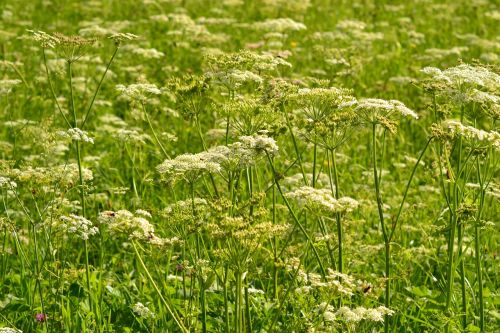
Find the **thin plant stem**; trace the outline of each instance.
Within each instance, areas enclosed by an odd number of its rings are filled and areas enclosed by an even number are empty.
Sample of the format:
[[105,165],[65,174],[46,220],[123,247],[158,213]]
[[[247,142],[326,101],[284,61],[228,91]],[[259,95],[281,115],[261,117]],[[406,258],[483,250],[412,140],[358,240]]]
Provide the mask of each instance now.
[[[317,251],[312,240],[302,224],[301,224],[291,206],[283,192],[278,180],[275,179],[276,186],[282,198],[292,217],[295,223],[299,228],[308,241],[308,245],[312,248],[314,255],[320,267],[321,272],[324,278],[326,276],[326,272],[318,252]],[[271,166],[275,178],[277,174],[272,160],[267,153],[268,160]]]
[[48,81],[51,92],[51,94],[59,112],[63,118],[69,129],[72,127],[71,124],[66,116],[62,110],[62,109],[56,96],[53,86],[52,81],[50,77],[50,73],[48,68],[46,56],[45,49],[42,50],[43,54],[44,65],[47,77],[47,81]]
[[99,92],[106,75],[118,51],[119,47],[120,46],[117,46],[114,51],[112,55],[100,80],[91,100],[89,105],[85,114],[85,116],[81,125],[81,129],[83,129],[88,119],[93,106],[97,95]]
[[178,316],[174,311],[172,307],[163,296],[156,283],[152,277],[143,260],[141,256],[138,251],[137,246],[135,241],[132,241],[134,252],[141,266],[145,272],[148,279],[153,286],[158,296],[167,310],[170,315],[171,315],[177,326],[181,332],[188,333],[189,331],[182,323],[182,322]]
[[474,239],[475,257],[476,275],[478,287],[479,316],[479,327],[481,332],[485,332],[484,314],[483,281],[482,277],[481,258],[481,244],[480,229],[479,225],[481,222],[482,214],[484,207],[485,196],[484,179],[481,175],[479,161],[477,158],[476,163],[477,175],[478,181],[480,185],[480,201],[474,228]]
[[141,101],[141,105],[144,113],[145,115],[146,120],[156,142],[160,148],[162,152],[166,158],[170,159],[170,156],[165,149],[163,145],[159,139],[154,129],[150,120],[150,118],[146,110],[144,102]]
[[[373,171],[375,187],[377,206],[378,213],[385,245],[385,294],[384,305],[388,308],[390,308],[390,245],[390,241],[388,237],[383,214],[383,204],[381,195],[380,190],[380,185],[379,174],[377,168],[377,155],[376,128],[376,124],[372,124],[372,155]],[[386,314],[384,322],[384,332],[387,333],[389,332],[389,316]]]

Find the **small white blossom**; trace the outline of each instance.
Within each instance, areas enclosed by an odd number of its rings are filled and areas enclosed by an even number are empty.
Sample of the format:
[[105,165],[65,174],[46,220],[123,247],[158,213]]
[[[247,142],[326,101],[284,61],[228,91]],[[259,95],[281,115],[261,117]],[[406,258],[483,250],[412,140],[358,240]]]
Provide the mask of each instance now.
[[147,100],[151,95],[160,95],[162,92],[156,85],[147,83],[138,83],[136,84],[132,84],[127,86],[120,84],[116,86],[116,89],[126,98],[130,100],[134,100],[143,101]]
[[17,79],[3,79],[5,80],[0,80],[0,96],[3,95],[5,95],[11,92],[14,86],[18,85],[22,83],[22,81]]
[[20,329],[6,327],[2,327],[1,329],[0,327],[0,333],[23,333],[23,331],[19,330]]
[[58,134],[62,137],[69,138],[74,141],[81,141],[89,143],[94,144],[94,140],[87,134],[89,133],[78,128],[71,128],[66,131],[59,131]]
[[0,176],[0,189],[3,188],[9,189],[13,189],[17,188],[17,183],[9,178],[8,177],[4,177]]
[[174,181],[179,178],[182,178],[190,182],[194,181],[200,177],[204,172],[215,173],[220,172],[221,168],[220,164],[214,161],[218,157],[212,152],[202,152],[195,154],[186,154],[180,155],[173,159],[167,159],[162,163],[156,167],[157,171],[169,181]]
[[97,227],[93,226],[92,222],[85,218],[81,216],[71,214],[67,216],[62,216],[57,220],[53,221],[53,226],[62,230],[75,234],[80,238],[84,240],[88,240],[90,236],[96,235],[99,231]]
[[336,200],[332,195],[331,190],[327,189],[318,189],[307,186],[303,186],[287,194],[287,197],[295,199],[298,201],[299,205],[304,206],[314,211],[318,209],[323,212],[331,212],[335,213],[340,212],[350,212],[356,208],[359,204],[357,201],[349,197],[343,197]]
[[146,306],[139,302],[135,304],[132,309],[135,314],[145,319],[151,319],[155,318],[156,314],[153,312]]

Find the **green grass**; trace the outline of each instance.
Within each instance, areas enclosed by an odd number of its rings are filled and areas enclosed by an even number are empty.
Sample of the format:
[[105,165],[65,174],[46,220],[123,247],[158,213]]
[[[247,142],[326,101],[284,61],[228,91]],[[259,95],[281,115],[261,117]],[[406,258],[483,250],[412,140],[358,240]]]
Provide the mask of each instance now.
[[0,332],[283,332],[494,332],[500,330],[499,295],[499,114],[499,7],[494,1],[416,1],[396,4],[388,1],[248,1],[78,1],[74,0],[24,1],[5,0],[0,3],[0,313]]

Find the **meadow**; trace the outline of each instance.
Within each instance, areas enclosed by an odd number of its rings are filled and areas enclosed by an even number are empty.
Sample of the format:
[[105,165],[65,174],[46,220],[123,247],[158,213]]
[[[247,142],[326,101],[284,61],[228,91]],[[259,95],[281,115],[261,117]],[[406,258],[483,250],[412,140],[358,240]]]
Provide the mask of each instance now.
[[499,200],[500,104],[500,9],[496,0],[424,0],[404,1],[370,0],[1,0],[0,5],[0,333],[61,332],[157,332],[308,332],[500,332]]

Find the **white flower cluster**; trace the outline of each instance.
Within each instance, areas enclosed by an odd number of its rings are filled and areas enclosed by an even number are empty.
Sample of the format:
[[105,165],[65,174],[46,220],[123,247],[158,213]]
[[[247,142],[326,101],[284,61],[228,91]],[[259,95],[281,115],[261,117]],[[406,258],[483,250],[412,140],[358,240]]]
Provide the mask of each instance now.
[[17,183],[14,181],[7,177],[0,176],[0,189],[4,188],[9,189],[13,189],[17,188]]
[[[165,215],[169,215],[175,212],[181,212],[190,211],[192,210],[193,200],[189,199],[190,200],[185,200],[177,201],[174,203],[167,206],[162,212]],[[194,204],[197,210],[201,209],[201,207],[205,208],[208,204],[206,199],[202,198],[194,198]]]
[[359,202],[349,197],[343,197],[336,200],[329,189],[318,189],[307,186],[304,186],[286,194],[287,197],[298,200],[299,205],[304,206],[313,211],[319,211],[324,213],[328,212],[331,213],[350,212],[359,206]]
[[236,89],[245,83],[252,82],[259,84],[261,84],[263,81],[262,77],[248,70],[230,69],[232,70],[216,72],[208,73],[208,76],[213,78],[222,85]]
[[124,233],[128,234],[132,239],[150,239],[154,234],[154,226],[146,219],[152,216],[148,212],[146,215],[143,210],[139,210],[134,214],[127,210],[120,210],[118,211],[105,211],[100,213],[98,219],[99,223],[107,225],[111,232]]
[[138,55],[146,59],[159,59],[165,56],[166,55],[162,52],[161,52],[154,48],[151,48],[147,49],[139,47],[133,45],[129,45],[122,48],[126,50],[127,50],[136,55]]
[[23,333],[23,331],[19,330],[20,329],[6,327],[2,327],[1,329],[0,327],[0,333]]
[[152,95],[160,95],[162,92],[156,85],[147,83],[138,83],[136,84],[132,84],[127,86],[120,84],[116,86],[116,90],[120,92],[126,99],[134,101],[145,101]]
[[115,233],[128,235],[129,239],[136,239],[149,242],[153,245],[162,246],[171,246],[182,243],[182,241],[176,237],[170,238],[160,238],[154,234],[155,230],[153,225],[148,221],[152,216],[149,212],[141,209],[138,209],[133,213],[127,210],[111,211],[105,211],[100,213],[98,217],[98,222],[102,224],[107,225],[110,232]]
[[136,35],[131,33],[115,33],[108,37],[108,38],[113,40],[117,43],[122,43],[120,42],[134,40],[138,38],[140,38]]
[[209,65],[209,69],[206,73],[207,76],[212,78],[217,82],[231,89],[236,89],[245,83],[252,82],[259,84],[263,82],[263,78],[259,75],[265,72],[269,72],[275,70],[280,66],[284,66],[291,67],[291,64],[282,58],[269,53],[259,53],[248,51],[242,51],[234,53],[215,52],[217,53],[206,52],[205,57]]
[[28,30],[28,32],[32,33],[32,39],[36,42],[40,43],[41,46],[45,48],[54,48],[59,42],[59,40],[55,37],[42,31],[38,31]]
[[369,308],[359,307],[352,309],[348,307],[343,306],[338,309],[336,309],[332,306],[323,302],[317,307],[316,311],[323,312],[323,316],[324,320],[328,322],[339,321],[343,321],[349,323],[355,323],[359,322],[363,320],[379,322],[384,322],[384,315],[390,315],[394,314],[394,311],[383,306],[380,306],[376,308]]
[[254,164],[267,153],[271,155],[276,155],[279,149],[274,139],[262,134],[257,134],[252,136],[242,136],[239,138],[240,142],[236,142],[227,146],[220,146],[214,147],[205,152],[201,152],[196,154],[186,154],[180,155],[173,159],[167,159],[161,164],[157,166],[157,171],[170,181],[182,178],[189,182],[193,182],[206,172],[213,173],[217,173],[224,169],[231,171],[245,168]]
[[76,235],[83,240],[88,240],[90,236],[96,235],[99,231],[98,228],[93,225],[91,221],[81,216],[71,214],[67,216],[62,216],[58,219],[60,220],[56,220],[51,224],[55,227],[68,232]]
[[260,152],[265,152],[271,155],[277,155],[279,148],[274,139],[266,135],[260,134],[250,136],[242,136],[238,139],[249,149],[254,149]]
[[462,64],[458,66],[449,68],[443,71],[434,67],[425,67],[420,71],[438,82],[445,83],[446,85],[458,88],[463,85],[470,85],[490,89],[494,91],[497,90],[500,84],[500,76],[497,74],[483,67],[477,66],[473,66],[466,64]]
[[442,127],[447,130],[451,137],[462,137],[466,140],[472,143],[481,143],[493,146],[495,150],[500,151],[500,133],[493,131],[486,131],[478,129],[472,126],[468,126],[463,124],[459,121],[455,120],[447,120],[442,123]]
[[156,317],[155,313],[151,311],[148,307],[139,302],[135,304],[132,309],[135,314],[142,318],[147,319],[152,319]]
[[166,159],[161,164],[156,167],[157,171],[169,181],[174,181],[179,178],[182,178],[189,182],[192,182],[199,178],[204,172],[215,173],[220,172],[221,168],[220,164],[213,161],[220,157],[212,152],[202,152],[195,154],[186,154],[180,155],[173,159]]
[[71,128],[66,131],[59,131],[58,133],[61,137],[68,138],[74,141],[81,141],[89,143],[94,144],[94,140],[87,134],[89,133],[78,128]]
[[[15,179],[19,182],[32,182],[36,184],[45,184],[57,182],[62,186],[66,186],[71,187],[78,183],[79,173],[78,165],[75,163],[64,165],[60,165],[49,167],[38,167],[34,168],[30,166],[19,169],[15,169],[9,170],[9,176]],[[83,181],[89,181],[93,179],[93,174],[91,170],[86,168],[82,168]]]
[[257,30],[277,32],[296,31],[306,30],[307,28],[303,23],[295,21],[289,18],[279,18],[275,19],[268,19],[264,21],[252,23],[251,27]]
[[5,95],[11,92],[13,87],[21,83],[22,83],[22,81],[17,79],[3,79],[5,80],[0,80],[0,96],[3,95]]
[[295,289],[295,292],[299,294],[306,294],[311,290],[315,288],[325,288],[331,292],[335,292],[342,295],[351,296],[355,293],[352,292],[357,288],[354,278],[346,274],[341,273],[335,271],[331,269],[328,269],[327,274],[324,281],[321,275],[314,273],[307,273],[301,270],[298,271],[298,280],[303,285],[300,287]]
[[365,98],[355,101],[355,100],[342,104],[341,107],[345,107],[354,106],[354,110],[361,112],[361,115],[368,112],[374,114],[365,114],[369,120],[376,119],[372,116],[382,115],[380,116],[388,117],[394,113],[398,113],[403,116],[408,116],[418,120],[418,115],[413,111],[407,107],[401,102],[396,100],[389,100],[370,98]]

